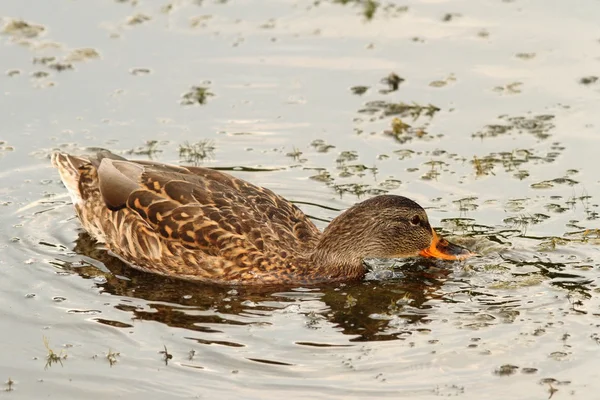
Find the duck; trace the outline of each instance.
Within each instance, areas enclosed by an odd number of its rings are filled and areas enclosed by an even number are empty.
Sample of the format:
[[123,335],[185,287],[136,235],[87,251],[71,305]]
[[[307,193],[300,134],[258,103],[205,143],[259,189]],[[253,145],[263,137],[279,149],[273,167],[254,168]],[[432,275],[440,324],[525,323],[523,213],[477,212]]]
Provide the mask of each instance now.
[[368,258],[390,259],[420,256],[445,260],[462,260],[474,254],[440,237],[431,226],[425,211],[419,204],[403,196],[387,194],[375,196],[358,203],[342,212],[322,232],[296,205],[270,190],[217,170],[203,167],[171,165],[149,160],[129,160],[104,149],[92,156],[73,155],[59,151],[52,153],[51,160],[68,192],[82,226],[96,242],[103,243],[110,252],[136,269],[165,276],[214,284],[235,285],[306,285],[363,279],[367,271],[364,260]]

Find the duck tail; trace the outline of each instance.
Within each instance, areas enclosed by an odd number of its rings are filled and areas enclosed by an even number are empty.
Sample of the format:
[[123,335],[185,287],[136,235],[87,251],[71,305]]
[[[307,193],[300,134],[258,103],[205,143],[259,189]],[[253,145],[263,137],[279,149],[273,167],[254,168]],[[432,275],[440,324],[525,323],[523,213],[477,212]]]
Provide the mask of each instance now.
[[83,157],[75,156],[60,152],[54,152],[51,157],[52,165],[58,169],[62,182],[64,183],[74,204],[79,204],[82,200],[79,186],[80,176],[80,169],[83,165],[91,163],[89,159]]

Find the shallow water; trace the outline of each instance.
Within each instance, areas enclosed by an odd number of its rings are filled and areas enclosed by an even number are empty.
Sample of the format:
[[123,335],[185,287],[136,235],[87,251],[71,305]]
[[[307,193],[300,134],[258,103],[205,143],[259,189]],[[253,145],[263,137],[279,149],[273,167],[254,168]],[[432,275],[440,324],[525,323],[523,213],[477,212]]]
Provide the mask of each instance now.
[[[596,172],[600,53],[599,2],[590,1],[409,1],[404,3],[267,1],[40,1],[4,0],[0,6],[0,110],[0,171],[1,259],[0,380],[11,397],[103,398],[116,395],[131,398],[364,398],[370,396],[425,399],[450,396],[472,399],[594,398],[599,389],[596,355],[600,343],[598,207],[600,189]],[[104,251],[82,232],[65,190],[48,159],[53,148],[85,153],[101,146],[126,156],[228,169],[237,176],[272,189],[297,203],[322,228],[343,209],[362,199],[384,192],[409,196],[424,206],[437,229],[480,255],[463,263],[432,263],[421,260],[369,263],[373,270],[363,282],[307,288],[222,288],[165,279],[133,270]],[[386,80],[392,72],[403,79],[396,88]]]

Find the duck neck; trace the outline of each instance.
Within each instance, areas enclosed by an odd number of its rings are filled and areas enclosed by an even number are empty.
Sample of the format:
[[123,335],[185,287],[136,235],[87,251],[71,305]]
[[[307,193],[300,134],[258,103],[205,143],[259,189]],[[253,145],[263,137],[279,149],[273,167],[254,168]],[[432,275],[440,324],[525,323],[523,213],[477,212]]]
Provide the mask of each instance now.
[[306,263],[306,272],[310,275],[314,276],[323,281],[338,281],[358,279],[362,278],[366,272],[366,270],[361,257],[356,256],[351,253],[346,253],[333,249],[323,248],[318,245],[314,252],[308,257]]
[[372,224],[367,223],[357,224],[352,216],[355,211],[356,206],[347,210],[333,220],[320,236],[313,251],[300,261],[298,271],[300,275],[320,281],[326,282],[359,279],[365,275],[366,269],[363,263],[364,254],[369,254],[372,246],[366,244],[358,238],[369,237],[369,232]]
[[295,279],[309,283],[344,281],[362,278],[366,272],[363,262],[363,258],[357,246],[353,245],[354,240],[350,236],[326,229],[320,236],[313,251],[296,260],[295,265]]

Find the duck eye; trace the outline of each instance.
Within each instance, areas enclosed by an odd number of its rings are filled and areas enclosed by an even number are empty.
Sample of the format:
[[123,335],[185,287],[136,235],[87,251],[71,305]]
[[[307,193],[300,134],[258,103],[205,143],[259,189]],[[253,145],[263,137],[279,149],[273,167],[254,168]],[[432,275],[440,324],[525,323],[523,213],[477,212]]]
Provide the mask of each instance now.
[[410,223],[415,226],[420,225],[421,221],[421,219],[417,214],[410,219]]

